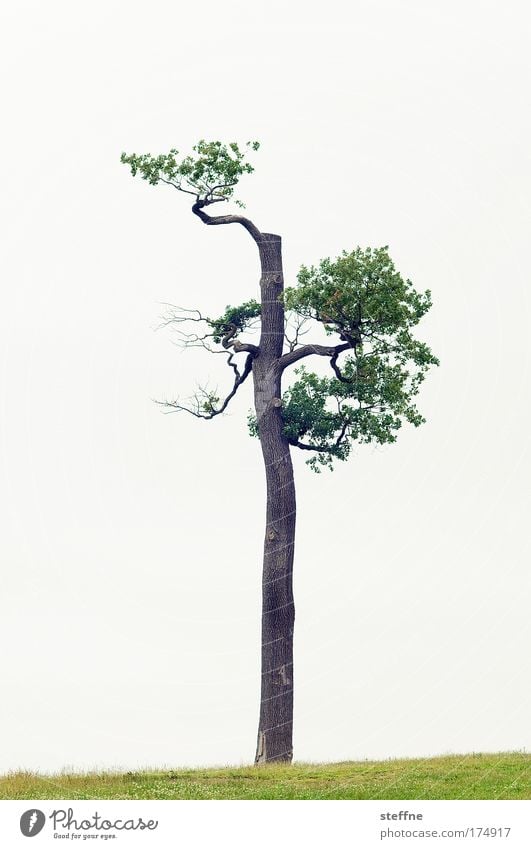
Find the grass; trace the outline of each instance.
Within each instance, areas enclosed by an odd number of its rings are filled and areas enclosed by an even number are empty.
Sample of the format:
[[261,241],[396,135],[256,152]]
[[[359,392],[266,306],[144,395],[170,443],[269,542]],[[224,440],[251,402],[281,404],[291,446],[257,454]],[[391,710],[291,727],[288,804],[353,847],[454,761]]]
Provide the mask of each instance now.
[[111,772],[49,775],[27,772],[14,772],[0,777],[0,799],[323,799],[531,799],[531,753],[499,753],[443,756],[429,759],[392,760],[377,762],[344,762],[333,764],[264,765],[256,767],[160,770],[115,773]]

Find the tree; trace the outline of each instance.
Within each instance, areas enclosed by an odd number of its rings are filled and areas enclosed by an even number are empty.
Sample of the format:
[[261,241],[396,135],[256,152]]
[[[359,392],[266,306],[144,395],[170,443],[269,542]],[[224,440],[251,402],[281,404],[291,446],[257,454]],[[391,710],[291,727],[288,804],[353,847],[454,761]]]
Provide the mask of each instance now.
[[[284,289],[280,235],[263,232],[243,214],[209,215],[206,208],[233,200],[235,188],[242,176],[254,170],[247,157],[259,148],[258,142],[249,142],[242,150],[237,143],[206,142],[201,140],[190,155],[181,158],[176,148],[161,156],[122,154],[121,161],[152,185],[164,183],[193,198],[192,211],[205,225],[240,224],[257,244],[261,268],[260,301],[250,300],[238,307],[228,306],[223,315],[212,319],[198,311],[170,308],[165,322],[175,325],[185,346],[200,346],[214,353],[224,353],[233,378],[232,388],[223,400],[206,387],[198,391],[189,406],[176,401],[163,402],[168,410],[185,411],[199,418],[212,419],[223,412],[250,374],[254,384],[254,412],[249,418],[249,431],[260,440],[265,468],[267,496],[262,592],[261,702],[255,762],[292,761],[294,604],[292,586],[295,533],[296,503],[291,446],[309,453],[309,465],[316,473],[348,457],[355,443],[393,443],[404,420],[418,427],[424,420],[413,402],[429,366],[439,363],[426,344],[415,339],[411,332],[431,306],[431,292],[418,293],[396,270],[386,248],[345,251],[338,259],[323,259],[318,266],[301,267],[296,286]],[[302,361],[314,356],[330,367],[327,375],[308,371]],[[297,363],[296,376],[283,394],[283,374]],[[309,343],[302,339],[312,328],[321,330],[322,340]],[[249,331],[259,325],[259,344],[249,341]]]

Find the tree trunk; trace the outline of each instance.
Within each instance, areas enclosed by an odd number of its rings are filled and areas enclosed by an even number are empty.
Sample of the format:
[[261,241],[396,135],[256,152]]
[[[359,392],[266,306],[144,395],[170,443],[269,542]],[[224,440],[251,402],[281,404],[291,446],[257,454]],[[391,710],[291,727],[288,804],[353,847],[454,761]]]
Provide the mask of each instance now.
[[284,435],[281,408],[281,373],[277,361],[282,354],[284,335],[284,309],[278,298],[283,288],[281,240],[276,234],[261,234],[259,246],[262,273],[260,282],[262,302],[260,352],[253,362],[253,374],[257,425],[265,466],[267,490],[266,524],[264,548],[262,594],[261,703],[255,763],[292,760],[293,692],[293,650],[294,606],[292,586],[296,507],[295,492],[290,447]]

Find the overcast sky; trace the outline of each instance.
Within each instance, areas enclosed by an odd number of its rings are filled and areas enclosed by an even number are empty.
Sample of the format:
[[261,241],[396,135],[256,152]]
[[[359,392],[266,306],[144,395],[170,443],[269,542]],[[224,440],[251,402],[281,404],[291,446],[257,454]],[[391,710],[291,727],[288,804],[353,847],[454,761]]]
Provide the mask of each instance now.
[[529,683],[529,363],[530,29],[526,2],[477,0],[367,0],[254,4],[237,0],[220,3],[23,2],[3,4],[0,59],[3,86],[0,508],[2,687],[0,769],[239,763],[252,761],[258,719],[261,553],[265,486],[258,444],[245,432],[252,387],[246,385],[226,416],[210,422],[161,413],[151,399],[190,393],[196,381],[231,382],[217,359],[178,350],[164,331],[154,332],[165,300],[211,314],[258,295],[257,250],[243,227],[206,228],[191,214],[186,196],[130,178],[119,152],[187,150],[198,138],[262,142],[254,174],[241,182],[248,214],[261,229],[282,234],[287,282],[292,284],[299,266],[356,247],[388,245],[400,273],[433,292],[434,307],[417,330],[442,360],[423,386],[418,405],[429,422],[419,430],[404,428],[395,446],[361,447],[332,474],[315,475],[295,456],[299,514],[296,550],[295,755],[298,760],[339,760],[530,748],[531,697]]

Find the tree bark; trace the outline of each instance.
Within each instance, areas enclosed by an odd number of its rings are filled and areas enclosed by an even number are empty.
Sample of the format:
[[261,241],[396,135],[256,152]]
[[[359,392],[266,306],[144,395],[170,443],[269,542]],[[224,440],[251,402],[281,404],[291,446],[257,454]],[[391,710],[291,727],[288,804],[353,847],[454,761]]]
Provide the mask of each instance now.
[[238,223],[248,231],[258,246],[261,265],[261,334],[258,352],[234,341],[233,350],[253,350],[252,368],[257,426],[265,466],[267,494],[262,587],[261,701],[255,763],[292,760],[293,694],[293,637],[295,613],[292,584],[295,533],[296,501],[290,446],[284,434],[281,407],[281,380],[285,362],[281,362],[284,343],[284,307],[279,297],[284,287],[280,236],[262,232],[248,219],[238,215],[210,216],[204,209],[210,204],[204,199],[195,202],[191,210],[207,225]]
[[284,308],[278,297],[283,290],[281,238],[273,234],[262,234],[258,242],[261,264],[261,336],[258,356],[252,361],[257,427],[265,465],[267,496],[262,588],[261,702],[255,763],[292,760],[293,693],[293,655],[294,605],[292,585],[296,508],[295,489],[289,443],[284,435],[281,408],[281,369],[278,362],[282,354],[284,338]]

